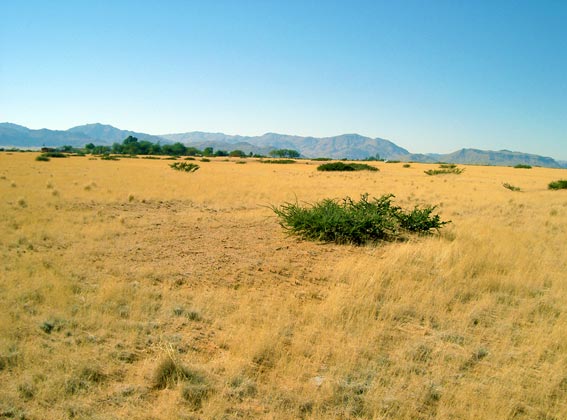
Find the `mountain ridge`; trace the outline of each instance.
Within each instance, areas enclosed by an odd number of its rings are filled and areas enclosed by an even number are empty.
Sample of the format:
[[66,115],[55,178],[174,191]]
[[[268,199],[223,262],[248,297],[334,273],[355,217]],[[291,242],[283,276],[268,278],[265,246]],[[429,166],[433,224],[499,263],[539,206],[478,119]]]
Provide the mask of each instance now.
[[211,147],[229,150],[239,149],[247,153],[265,154],[274,149],[297,149],[303,157],[312,158],[323,157],[335,159],[346,158],[356,160],[372,158],[429,163],[439,162],[503,166],[511,166],[519,164],[557,168],[567,168],[567,161],[557,161],[550,157],[507,150],[494,151],[471,148],[464,148],[451,153],[443,154],[432,153],[424,154],[415,154],[389,140],[377,137],[373,138],[354,133],[350,133],[327,137],[300,136],[268,132],[258,136],[228,135],[220,132],[214,133],[200,131],[155,135],[128,130],[123,130],[106,124],[94,123],[76,126],[66,130],[32,129],[16,124],[6,122],[0,124],[0,146],[29,148],[46,146],[55,147],[66,145],[81,147],[88,143],[92,143],[109,146],[116,142],[121,143],[127,136],[133,136],[141,140],[164,143],[180,142],[186,145],[200,148]]

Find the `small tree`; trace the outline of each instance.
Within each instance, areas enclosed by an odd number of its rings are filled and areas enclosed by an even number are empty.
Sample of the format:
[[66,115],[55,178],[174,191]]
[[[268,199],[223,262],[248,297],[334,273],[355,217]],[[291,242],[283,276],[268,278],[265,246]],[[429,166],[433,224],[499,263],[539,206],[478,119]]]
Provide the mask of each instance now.
[[298,158],[300,157],[300,153],[296,150],[290,149],[277,149],[269,152],[269,155],[273,157],[286,158]]
[[245,158],[247,155],[241,150],[237,150],[239,149],[235,150],[234,150],[229,153],[229,156],[234,157]]

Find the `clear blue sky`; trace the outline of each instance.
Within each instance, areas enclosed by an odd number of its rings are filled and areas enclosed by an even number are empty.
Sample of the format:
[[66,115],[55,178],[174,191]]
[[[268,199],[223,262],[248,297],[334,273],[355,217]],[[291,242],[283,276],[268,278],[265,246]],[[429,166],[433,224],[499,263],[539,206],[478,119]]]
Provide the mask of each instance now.
[[0,32],[0,119],[34,128],[66,129],[84,123],[101,122],[121,128],[157,134],[200,130],[257,136],[266,132],[320,136],[350,133],[386,138],[414,152],[449,152],[465,147],[520,150],[567,160],[567,1],[422,1],[204,1],[31,1],[21,0],[2,2]]

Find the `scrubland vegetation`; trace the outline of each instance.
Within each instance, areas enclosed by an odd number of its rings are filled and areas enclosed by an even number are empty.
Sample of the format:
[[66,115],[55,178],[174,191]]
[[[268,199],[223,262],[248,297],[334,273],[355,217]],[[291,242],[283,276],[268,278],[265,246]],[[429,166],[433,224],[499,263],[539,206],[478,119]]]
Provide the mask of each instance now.
[[351,163],[337,162],[330,163],[322,164],[317,167],[317,170],[322,171],[337,171],[344,172],[361,171],[363,170],[375,172],[380,171],[377,167],[366,164],[350,162]]
[[[431,177],[424,174],[432,165],[412,164],[410,168],[374,162],[380,172],[355,171],[338,174],[316,171],[317,164],[264,165],[251,158],[245,166],[213,159],[189,176],[170,169],[168,160],[127,159],[109,162],[75,157],[38,162],[34,153],[0,154],[0,305],[0,418],[41,419],[246,419],[566,419],[567,415],[567,194],[547,189],[551,181],[566,178],[564,170],[537,168],[522,172],[513,168],[470,166],[458,177]],[[453,221],[435,234],[363,246],[303,241],[285,233],[270,206],[355,197],[367,192],[370,198],[393,194],[392,205],[410,209],[436,205],[441,219]],[[522,194],[511,194],[502,184],[522,185]]]

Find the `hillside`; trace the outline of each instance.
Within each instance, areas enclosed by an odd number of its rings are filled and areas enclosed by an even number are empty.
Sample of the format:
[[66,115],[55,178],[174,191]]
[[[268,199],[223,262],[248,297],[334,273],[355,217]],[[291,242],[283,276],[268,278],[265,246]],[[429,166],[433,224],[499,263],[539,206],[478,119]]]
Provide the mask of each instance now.
[[128,130],[122,130],[112,126],[98,123],[89,124],[73,127],[66,132],[84,134],[98,144],[111,144],[115,142],[121,142],[129,136],[137,137],[140,140],[145,140],[153,142],[167,142],[164,138],[144,133],[136,132]]
[[567,167],[567,163],[560,163],[549,157],[506,150],[490,151],[468,148],[447,154],[414,154],[390,141],[382,138],[372,138],[356,134],[346,134],[322,138],[298,136],[274,133],[268,133],[258,136],[227,135],[223,133],[193,132],[156,135],[120,129],[112,126],[98,123],[77,126],[64,131],[43,129],[35,130],[11,123],[1,123],[0,128],[0,146],[29,148],[45,146],[56,147],[67,145],[81,147],[88,143],[94,143],[100,145],[110,145],[116,142],[122,142],[127,136],[132,136],[155,143],[166,143],[179,142],[202,149],[208,147],[230,151],[238,148],[246,153],[267,154],[274,149],[291,149],[298,150],[302,156],[310,158],[324,157],[336,159],[364,159],[378,156],[383,159],[425,163],[444,162],[463,164],[473,164],[503,166],[513,166],[519,164],[556,168]]
[[58,146],[68,145],[80,147],[92,140],[89,136],[80,132],[76,132],[42,129],[36,130],[32,130],[25,127],[9,123],[0,123],[0,145],[27,148],[27,147]]

